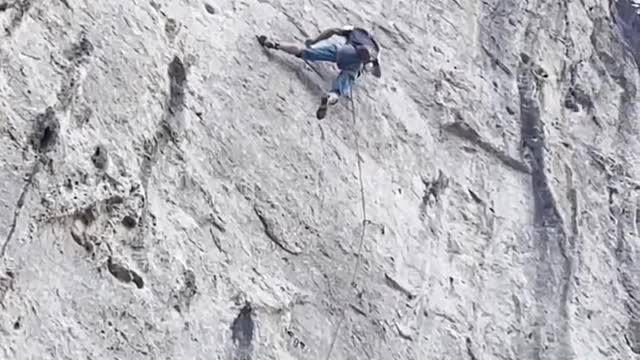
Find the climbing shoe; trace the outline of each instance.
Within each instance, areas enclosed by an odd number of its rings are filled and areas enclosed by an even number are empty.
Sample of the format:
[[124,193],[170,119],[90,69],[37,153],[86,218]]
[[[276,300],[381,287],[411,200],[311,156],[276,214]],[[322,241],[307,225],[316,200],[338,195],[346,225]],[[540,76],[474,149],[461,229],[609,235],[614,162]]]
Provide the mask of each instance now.
[[268,39],[265,35],[260,35],[256,37],[258,38],[257,39],[261,46],[262,46],[268,49],[276,49],[276,51],[279,47],[279,45],[277,42],[273,42],[269,40]]
[[323,119],[326,115],[328,107],[328,102],[329,98],[328,95],[324,95],[321,100],[321,104],[317,110],[316,115],[317,119]]

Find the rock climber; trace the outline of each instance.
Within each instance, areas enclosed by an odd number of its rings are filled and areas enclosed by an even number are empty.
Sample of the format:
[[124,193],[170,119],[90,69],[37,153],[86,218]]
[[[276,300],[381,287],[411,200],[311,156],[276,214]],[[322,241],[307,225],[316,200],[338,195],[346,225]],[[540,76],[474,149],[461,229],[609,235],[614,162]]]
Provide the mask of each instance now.
[[[325,61],[335,63],[340,71],[333,83],[332,89],[322,96],[321,103],[316,113],[317,118],[321,119],[325,117],[328,107],[337,103],[340,97],[348,95],[356,79],[360,77],[364,71],[370,70],[375,77],[381,78],[380,59],[380,47],[374,38],[367,30],[352,26],[345,26],[341,28],[331,28],[324,31],[314,38],[306,40],[304,47],[293,44],[283,44],[270,40],[264,35],[257,36],[259,42],[264,48],[279,50],[305,60],[312,61]],[[329,44],[316,47],[311,47],[316,43],[330,38],[335,35],[343,37],[346,41],[341,45]]]

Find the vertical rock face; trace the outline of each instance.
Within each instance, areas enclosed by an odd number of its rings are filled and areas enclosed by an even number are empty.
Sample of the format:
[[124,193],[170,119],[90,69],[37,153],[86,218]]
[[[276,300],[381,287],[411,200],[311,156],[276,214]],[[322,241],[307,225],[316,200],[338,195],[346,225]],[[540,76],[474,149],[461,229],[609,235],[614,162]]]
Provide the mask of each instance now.
[[[0,0],[0,248],[0,359],[326,359],[331,348],[331,359],[631,359],[640,353],[640,95],[640,19],[636,0],[490,0],[266,2],[148,1],[111,2]],[[382,46],[383,78],[361,77],[354,91],[356,122],[352,121],[349,101],[343,100],[320,122],[314,117],[320,94],[329,88],[336,71],[330,64],[307,64],[283,53],[260,49],[254,35],[265,33],[285,42],[301,42],[326,28],[347,24],[371,27]]]

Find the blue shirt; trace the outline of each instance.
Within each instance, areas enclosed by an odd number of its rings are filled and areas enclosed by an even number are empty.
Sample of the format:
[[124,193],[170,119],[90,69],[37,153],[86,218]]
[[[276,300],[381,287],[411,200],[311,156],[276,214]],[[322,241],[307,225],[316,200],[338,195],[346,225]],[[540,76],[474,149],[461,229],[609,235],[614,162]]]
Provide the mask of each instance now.
[[355,73],[359,72],[363,67],[363,63],[359,57],[356,50],[353,46],[349,44],[340,45],[337,50],[337,57],[336,62],[339,69],[344,70]]

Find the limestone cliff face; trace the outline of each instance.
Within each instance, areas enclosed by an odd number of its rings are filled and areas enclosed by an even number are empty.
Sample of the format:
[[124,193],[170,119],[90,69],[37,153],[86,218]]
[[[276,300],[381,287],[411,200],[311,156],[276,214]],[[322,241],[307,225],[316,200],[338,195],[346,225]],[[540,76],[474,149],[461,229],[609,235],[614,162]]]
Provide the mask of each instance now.
[[[640,19],[631,1],[580,0],[286,1],[166,1],[0,0],[0,232],[0,359],[325,359],[340,323],[331,359],[633,359],[640,355],[640,180],[639,105]],[[357,119],[353,123],[347,100],[331,110],[322,122],[314,118],[320,94],[329,87],[335,71],[329,64],[308,65],[292,57],[262,50],[253,35],[263,32],[285,41],[302,41],[325,28],[348,23],[372,28],[383,46],[383,79],[361,78],[354,92]],[[358,162],[361,167],[367,219],[363,224]]]

